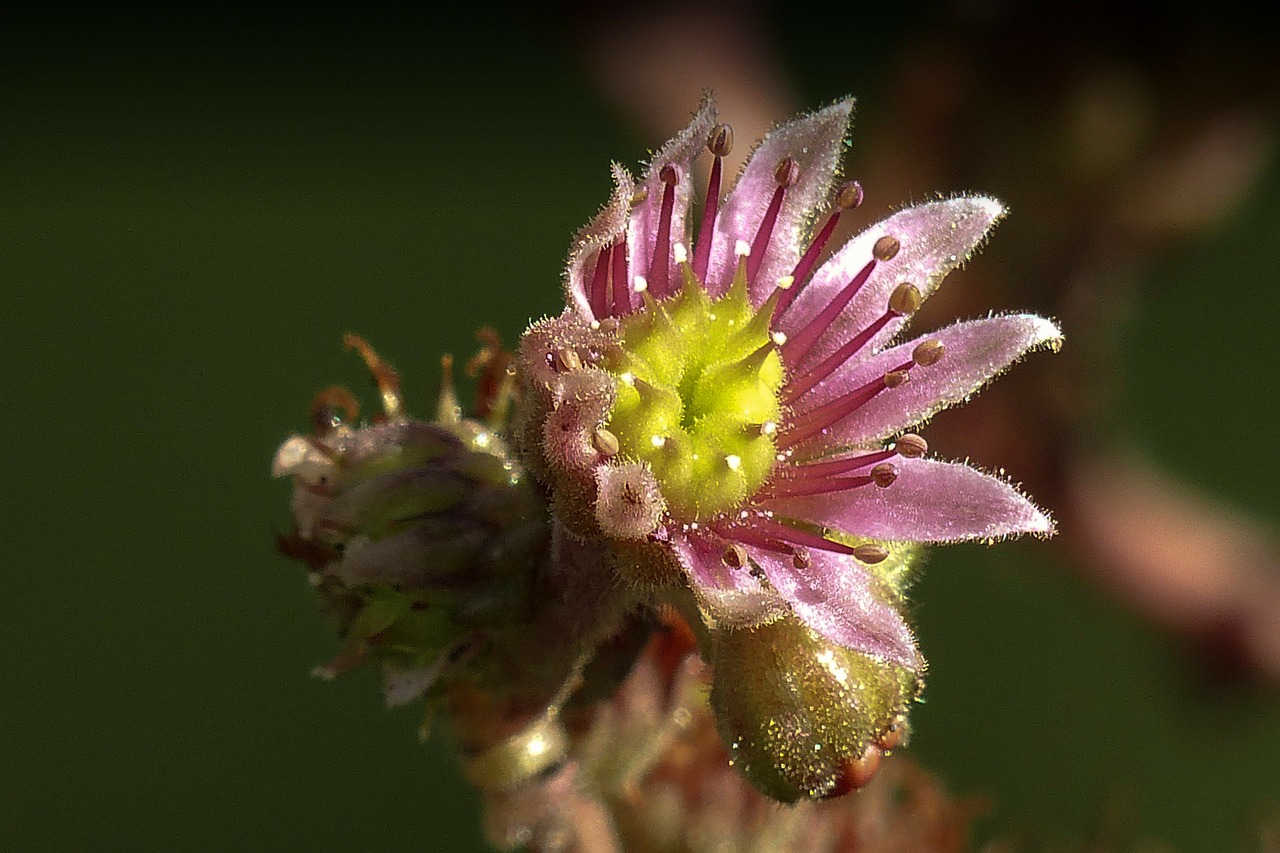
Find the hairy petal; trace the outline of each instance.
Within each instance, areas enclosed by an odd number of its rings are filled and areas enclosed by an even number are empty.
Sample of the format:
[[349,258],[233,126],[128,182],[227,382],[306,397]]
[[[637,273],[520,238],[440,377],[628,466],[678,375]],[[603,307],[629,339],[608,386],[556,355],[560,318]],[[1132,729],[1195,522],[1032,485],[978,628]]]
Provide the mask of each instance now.
[[899,457],[893,461],[898,473],[895,482],[887,488],[867,487],[821,495],[774,499],[764,507],[780,514],[819,524],[854,535],[892,541],[947,542],[978,539],[990,540],[1026,533],[1050,535],[1054,528],[1052,520],[1006,481],[981,472],[965,464]]
[[747,550],[751,559],[758,564],[779,594],[789,602],[796,615],[817,632],[843,647],[891,661],[917,673],[923,668],[923,661],[917,649],[913,635],[899,612],[886,601],[887,594],[867,571],[850,556],[816,550],[810,551],[808,565],[799,569],[791,556],[756,548]]
[[777,187],[775,175],[779,163],[787,157],[793,158],[799,166],[798,182],[787,189],[765,256],[751,285],[752,304],[759,305],[771,293],[780,277],[790,274],[804,249],[804,235],[815,209],[824,201],[836,173],[853,106],[853,100],[848,98],[831,106],[783,125],[766,135],[754,151],[741,176],[720,211],[706,281],[707,290],[714,296],[723,293],[731,283],[737,264],[735,245],[739,239],[751,244]]
[[[670,235],[671,242],[682,241],[688,245],[686,220],[692,196],[693,161],[700,155],[717,120],[717,112],[713,97],[707,91],[689,125],[673,138],[652,158],[646,176],[636,185],[636,191],[644,194],[643,200],[631,210],[628,240],[629,262],[629,282],[637,273],[653,279],[653,256],[659,224],[665,185],[661,179],[661,172],[666,165],[674,165],[679,173],[675,189]],[[680,282],[679,270],[669,250],[667,259],[669,282]]]
[[945,347],[943,356],[936,364],[912,368],[907,383],[884,391],[834,425],[828,433],[814,439],[830,446],[864,446],[918,424],[937,412],[962,401],[1029,352],[1040,347],[1058,348],[1063,334],[1053,322],[1036,315],[997,316],[959,323],[883,351],[861,363],[847,364],[798,400],[797,409],[802,412],[852,390],[911,360],[912,350],[923,341],[938,341]]
[[575,235],[567,262],[565,276],[565,294],[568,305],[584,320],[602,319],[595,316],[590,304],[589,289],[600,251],[606,248],[626,232],[631,202],[636,190],[634,180],[624,168],[615,164],[612,168],[615,186],[610,198],[604,208]]
[[[1000,202],[984,197],[961,197],[912,207],[898,212],[851,239],[815,272],[812,280],[779,321],[779,328],[789,336],[795,336],[836,297],[873,256],[872,247],[882,236],[897,238],[901,246],[893,259],[880,262],[846,308],[834,320],[805,358],[791,367],[802,370],[816,364],[884,314],[890,294],[902,282],[912,283],[926,299],[950,272],[965,262],[1005,211]],[[890,320],[866,345],[865,350],[871,353],[893,338],[908,318],[898,317]]]
[[748,567],[731,568],[724,563],[723,554],[728,544],[708,534],[697,531],[678,535],[673,540],[674,551],[689,580],[699,605],[718,627],[748,627],[768,621],[786,611],[786,605],[777,594],[765,588],[751,573]]

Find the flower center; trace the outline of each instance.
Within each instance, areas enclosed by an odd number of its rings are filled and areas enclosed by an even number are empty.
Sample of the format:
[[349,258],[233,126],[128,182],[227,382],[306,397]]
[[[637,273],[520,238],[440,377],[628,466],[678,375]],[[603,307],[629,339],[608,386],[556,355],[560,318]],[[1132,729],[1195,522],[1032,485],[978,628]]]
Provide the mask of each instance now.
[[770,325],[776,300],[769,300],[756,312],[747,297],[745,272],[741,263],[733,285],[725,295],[712,301],[684,258],[683,247],[675,247],[684,278],[681,290],[659,302],[647,291],[643,278],[635,281],[646,307],[620,321],[621,346],[607,356],[606,367],[617,380],[617,400],[607,426],[617,436],[621,455],[649,464],[660,486],[670,514],[680,523],[700,520],[737,507],[763,485],[772,470],[776,452],[774,436],[781,411],[779,394],[784,378],[783,366],[771,336]]

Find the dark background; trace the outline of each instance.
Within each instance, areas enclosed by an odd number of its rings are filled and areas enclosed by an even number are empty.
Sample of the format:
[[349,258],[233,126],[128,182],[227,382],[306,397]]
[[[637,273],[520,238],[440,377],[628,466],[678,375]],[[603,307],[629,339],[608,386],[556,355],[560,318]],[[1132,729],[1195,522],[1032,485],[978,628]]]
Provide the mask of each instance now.
[[[374,678],[360,673],[327,685],[307,675],[336,648],[297,567],[273,553],[272,534],[286,525],[288,486],[268,479],[274,447],[305,424],[311,393],[336,381],[367,389],[358,361],[340,348],[342,332],[360,331],[401,369],[411,411],[430,412],[441,352],[470,353],[474,328],[491,323],[511,341],[530,320],[557,310],[559,271],[570,235],[607,196],[609,160],[635,164],[657,142],[632,129],[583,72],[573,14],[503,17],[458,28],[330,18],[286,26],[177,21],[15,23],[0,32],[0,289],[6,333],[3,617],[0,621],[0,831],[8,848],[482,850],[476,802],[459,775],[444,735],[418,746],[415,711],[384,712]],[[937,549],[916,592],[916,617],[931,676],[910,753],[960,793],[986,796],[991,806],[977,832],[1079,842],[1117,808],[1137,834],[1186,850],[1239,849],[1264,811],[1280,804],[1280,709],[1274,692],[1217,681],[1196,656],[1069,572],[1056,542]],[[1128,388],[1112,424],[1166,467],[1273,523],[1280,518],[1280,462],[1274,448],[1280,224],[1280,173],[1273,162],[1239,210],[1215,231],[1161,256],[1153,289],[1120,321],[1117,372]],[[796,16],[766,13],[800,94],[813,107],[851,91],[861,99],[849,169],[858,173],[859,140],[874,136],[886,85],[883,61],[914,26],[942,26],[938,19],[875,21],[857,27],[857,41]],[[1021,249],[1011,225],[974,265]],[[1007,308],[1052,311],[1033,296]],[[697,89],[670,95],[695,106]]]

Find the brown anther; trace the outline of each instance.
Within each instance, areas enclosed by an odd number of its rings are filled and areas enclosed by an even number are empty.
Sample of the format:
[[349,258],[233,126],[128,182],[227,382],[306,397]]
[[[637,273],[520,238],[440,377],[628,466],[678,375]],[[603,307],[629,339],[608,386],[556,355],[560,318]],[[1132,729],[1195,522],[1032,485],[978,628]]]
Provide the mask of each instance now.
[[333,386],[318,393],[313,400],[311,412],[313,435],[320,436],[327,435],[343,423],[355,420],[359,414],[359,406],[353,394],[344,386]]
[[900,248],[900,243],[896,238],[887,235],[878,239],[873,246],[872,253],[875,259],[884,262],[893,259],[897,254]]
[[897,467],[887,461],[876,465],[871,469],[870,474],[873,482],[878,486],[882,488],[886,488],[894,483],[898,475]]
[[841,186],[836,195],[836,202],[839,207],[843,209],[854,209],[860,206],[864,199],[864,193],[861,185],[857,180],[848,182]]
[[865,544],[854,547],[853,551],[853,556],[859,561],[865,564],[876,564],[881,562],[887,558],[889,554],[888,550],[884,546],[873,544]]
[[798,182],[800,170],[798,162],[793,158],[789,156],[780,161],[775,171],[775,180],[778,185],[784,187],[792,187]]
[[638,187],[631,197],[630,202],[631,207],[635,207],[638,206],[648,199],[648,188],[642,185]]
[[895,314],[901,316],[913,313],[919,308],[923,300],[922,294],[914,285],[908,282],[903,282],[896,287],[890,296],[888,303],[889,310]]
[[743,567],[747,564],[747,555],[745,550],[741,545],[734,543],[729,543],[721,554],[723,564],[732,569],[739,569]]
[[908,433],[898,438],[894,444],[894,450],[901,456],[908,458],[920,458],[928,451],[928,444],[921,436]]
[[555,352],[553,358],[553,366],[557,373],[564,373],[579,369],[582,365],[581,359],[575,349],[568,348],[562,348]]
[[659,170],[659,178],[663,184],[672,185],[677,183],[679,179],[678,171],[674,165],[670,164],[666,164]]
[[614,457],[619,451],[620,446],[619,440],[615,434],[604,428],[599,428],[594,431],[592,438],[593,447],[604,457]]
[[707,147],[712,154],[718,157],[728,156],[733,146],[733,130],[728,124],[718,124],[712,131],[709,138]]
[[905,735],[906,726],[904,721],[899,720],[894,722],[891,726],[876,739],[875,743],[882,750],[887,752],[892,750],[902,743]]
[[801,570],[810,568],[812,564],[812,558],[808,551],[800,548],[795,548],[792,554],[792,562],[794,567]]
[[909,377],[907,371],[903,370],[889,371],[884,375],[883,380],[886,388],[892,389],[897,387],[908,381]]
[[840,768],[840,775],[832,789],[824,793],[824,800],[844,795],[865,786],[874,778],[880,767],[882,754],[881,750],[875,743],[867,745],[862,755],[858,758],[849,758],[844,760]]
[[932,339],[921,343],[912,350],[912,359],[918,366],[927,367],[938,362],[944,356],[945,346],[940,340]]

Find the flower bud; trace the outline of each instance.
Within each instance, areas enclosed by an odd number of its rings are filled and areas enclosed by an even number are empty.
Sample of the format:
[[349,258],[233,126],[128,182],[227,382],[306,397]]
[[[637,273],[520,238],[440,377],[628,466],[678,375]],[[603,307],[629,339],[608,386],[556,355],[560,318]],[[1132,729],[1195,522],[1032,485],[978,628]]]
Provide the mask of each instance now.
[[832,644],[804,625],[797,617],[789,616],[756,628],[718,631],[713,642],[713,684],[711,700],[720,733],[729,748],[732,761],[764,795],[783,802],[836,796],[863,785],[873,776],[883,750],[902,725],[909,702],[918,694],[918,674],[892,663]]

